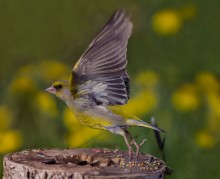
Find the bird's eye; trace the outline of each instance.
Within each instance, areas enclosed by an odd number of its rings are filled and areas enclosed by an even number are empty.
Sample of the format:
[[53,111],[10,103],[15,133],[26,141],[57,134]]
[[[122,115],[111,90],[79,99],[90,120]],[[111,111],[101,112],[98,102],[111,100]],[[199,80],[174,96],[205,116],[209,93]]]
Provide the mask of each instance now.
[[62,88],[62,85],[58,85],[54,86],[54,88],[58,90]]

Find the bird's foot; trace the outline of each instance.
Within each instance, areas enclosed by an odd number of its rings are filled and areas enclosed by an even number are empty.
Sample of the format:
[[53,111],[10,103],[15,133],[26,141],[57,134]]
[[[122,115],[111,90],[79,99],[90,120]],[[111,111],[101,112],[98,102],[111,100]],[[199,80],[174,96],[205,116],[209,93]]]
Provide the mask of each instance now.
[[140,153],[140,147],[144,144],[147,139],[145,139],[139,144],[134,140],[132,141],[136,148],[136,151],[135,158],[138,158]]
[[135,141],[134,138],[130,143],[130,145],[133,145]]
[[126,135],[124,135],[124,139],[126,144],[128,148],[128,153],[130,158],[132,158],[133,150],[132,145],[131,147],[132,143],[131,145],[128,140]]
[[129,157],[132,158],[132,155],[134,152],[131,146],[129,146],[128,149]]
[[142,146],[147,140],[148,139],[143,139],[141,143],[140,142],[139,146]]

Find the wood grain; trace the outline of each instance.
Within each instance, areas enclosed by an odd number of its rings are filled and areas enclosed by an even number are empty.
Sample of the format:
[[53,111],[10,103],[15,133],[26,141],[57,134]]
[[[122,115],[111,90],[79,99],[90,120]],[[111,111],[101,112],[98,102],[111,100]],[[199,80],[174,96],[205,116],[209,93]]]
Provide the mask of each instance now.
[[141,154],[138,159],[130,159],[128,155],[127,151],[110,150],[98,149],[68,149],[62,150],[54,149],[48,150],[40,149],[35,150],[26,150],[6,155],[3,160],[4,170],[3,179],[99,179],[103,178],[108,179],[117,179],[121,178],[138,179],[160,179],[164,178],[164,175],[172,173],[172,170],[161,160],[149,155],[145,154]]

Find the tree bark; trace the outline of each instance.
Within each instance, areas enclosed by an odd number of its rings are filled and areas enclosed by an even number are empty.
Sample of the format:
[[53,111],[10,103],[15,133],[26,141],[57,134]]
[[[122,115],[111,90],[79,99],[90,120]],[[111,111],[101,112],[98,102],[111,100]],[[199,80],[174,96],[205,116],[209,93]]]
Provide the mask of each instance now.
[[3,179],[99,179],[103,178],[108,179],[117,179],[121,178],[136,179],[163,179],[165,174],[170,174],[172,173],[171,169],[167,167],[163,161],[152,156],[145,154],[141,154],[138,159],[130,159],[127,151],[110,150],[98,149],[70,149],[60,150],[56,149],[46,150],[39,149],[37,150],[26,150],[6,155],[3,160],[4,170],[3,175]]

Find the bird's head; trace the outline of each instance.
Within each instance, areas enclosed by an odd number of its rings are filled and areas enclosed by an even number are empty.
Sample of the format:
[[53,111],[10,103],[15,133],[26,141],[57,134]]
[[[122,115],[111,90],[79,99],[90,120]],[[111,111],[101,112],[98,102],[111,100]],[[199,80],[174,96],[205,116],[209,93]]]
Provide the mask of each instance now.
[[65,101],[71,97],[71,93],[69,87],[69,85],[67,81],[58,81],[56,82],[55,82],[51,85],[53,86],[51,86],[45,90],[45,91],[55,95],[62,100]]

